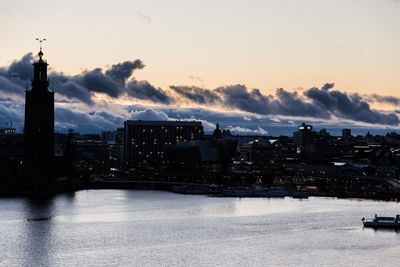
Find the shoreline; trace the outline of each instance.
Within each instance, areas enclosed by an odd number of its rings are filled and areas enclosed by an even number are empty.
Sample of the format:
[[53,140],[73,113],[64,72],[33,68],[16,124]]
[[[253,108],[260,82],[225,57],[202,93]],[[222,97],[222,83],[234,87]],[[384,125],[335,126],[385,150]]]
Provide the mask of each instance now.
[[[116,181],[104,181],[88,182],[72,185],[74,186],[62,187],[50,192],[10,189],[3,189],[0,193],[0,198],[24,197],[41,198],[51,197],[62,194],[67,194],[85,190],[146,190],[163,191],[186,195],[204,195],[210,197],[225,197],[248,198],[281,198],[290,197],[294,199],[307,199],[310,197],[324,197],[342,199],[349,199],[369,200],[391,202],[396,202],[400,201],[400,196],[394,192],[379,193],[375,192],[360,192],[338,191],[334,192],[312,191],[307,191],[307,195],[299,196],[295,196],[295,185],[289,185],[273,184],[257,186],[243,186],[239,187],[227,186],[216,186],[211,188],[212,185],[192,183],[176,182],[167,182],[124,180]],[[259,188],[267,189],[273,187],[283,187],[287,193],[283,196],[267,196],[245,195],[226,195],[223,191],[230,190],[246,190],[250,191]],[[195,188],[195,190],[188,188]]]

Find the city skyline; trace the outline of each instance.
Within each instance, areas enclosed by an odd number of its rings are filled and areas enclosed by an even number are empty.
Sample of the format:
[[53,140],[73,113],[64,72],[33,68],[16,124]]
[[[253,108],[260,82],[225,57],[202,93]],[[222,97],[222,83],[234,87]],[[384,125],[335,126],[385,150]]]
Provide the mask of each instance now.
[[[303,5],[290,1],[252,1],[252,5],[236,2],[230,4],[203,2],[189,6],[174,0],[167,5],[155,2],[133,4],[122,1],[112,6],[105,2],[86,2],[76,6],[73,2],[62,4],[62,10],[46,1],[40,2],[40,13],[29,26],[22,28],[27,19],[32,19],[30,3],[14,2],[1,6],[2,19],[12,26],[1,33],[10,37],[5,40],[5,50],[0,59],[1,127],[7,121],[24,121],[21,113],[23,92],[32,76],[30,66],[37,51],[36,37],[49,39],[44,45],[45,58],[50,62],[50,88],[56,92],[56,130],[65,132],[69,128],[84,132],[110,130],[123,125],[126,119],[201,120],[206,131],[211,131],[217,122],[239,134],[272,134],[292,132],[303,120],[320,128],[356,128],[363,132],[372,129],[386,131],[399,129],[396,105],[400,102],[397,90],[400,81],[394,70],[399,69],[400,57],[396,48],[400,41],[395,32],[400,21],[397,15],[400,10],[399,1],[353,1],[349,2],[309,1]],[[217,23],[220,12],[224,12],[223,21]],[[94,30],[87,33],[91,24]],[[55,23],[45,23],[51,19]],[[63,25],[63,32],[58,29]]]
[[180,0],[132,0],[38,1],[0,0],[0,34],[3,38],[0,63],[0,232],[2,236],[0,262],[1,266],[210,266],[387,265],[398,262],[400,218],[400,90],[400,45],[400,0],[217,0],[188,1]]

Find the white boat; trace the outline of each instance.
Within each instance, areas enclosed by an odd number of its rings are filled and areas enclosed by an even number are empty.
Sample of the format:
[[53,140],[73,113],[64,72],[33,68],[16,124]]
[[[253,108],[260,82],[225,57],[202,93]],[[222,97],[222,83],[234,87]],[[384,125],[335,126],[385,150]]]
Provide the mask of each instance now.
[[389,228],[400,229],[400,215],[396,215],[396,217],[378,217],[375,213],[375,217],[374,218],[370,220],[366,220],[365,218],[362,218],[362,220],[364,227],[379,228]]

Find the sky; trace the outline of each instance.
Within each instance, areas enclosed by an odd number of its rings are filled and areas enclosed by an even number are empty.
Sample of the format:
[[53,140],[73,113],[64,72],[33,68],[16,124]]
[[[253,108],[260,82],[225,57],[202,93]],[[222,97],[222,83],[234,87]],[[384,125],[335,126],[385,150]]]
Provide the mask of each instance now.
[[337,135],[343,127],[352,128],[354,133],[376,132],[381,133],[399,129],[400,77],[400,0],[314,0],[182,1],[178,0],[116,1],[38,1],[0,0],[0,29],[2,51],[0,55],[0,128],[8,121],[23,122],[24,92],[31,76],[31,65],[40,47],[34,38],[46,38],[43,48],[50,70],[50,86],[56,93],[56,131],[64,132],[69,128],[83,132],[98,132],[122,127],[125,119],[201,120],[206,131],[211,131],[217,122],[238,134],[291,134],[303,120],[318,129],[326,128]]

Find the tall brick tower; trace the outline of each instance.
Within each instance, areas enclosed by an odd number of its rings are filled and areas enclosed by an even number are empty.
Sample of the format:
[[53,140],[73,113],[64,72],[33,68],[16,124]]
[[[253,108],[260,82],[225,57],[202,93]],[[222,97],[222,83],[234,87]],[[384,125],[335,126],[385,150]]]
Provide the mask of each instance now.
[[31,84],[33,89],[26,91],[25,110],[25,117],[24,140],[25,145],[24,160],[24,169],[25,185],[31,190],[39,192],[49,192],[54,188],[55,182],[53,166],[54,162],[54,92],[48,90],[49,82],[47,78],[47,63],[43,58],[42,46],[39,53],[39,59],[33,63],[34,71],[34,76]]

